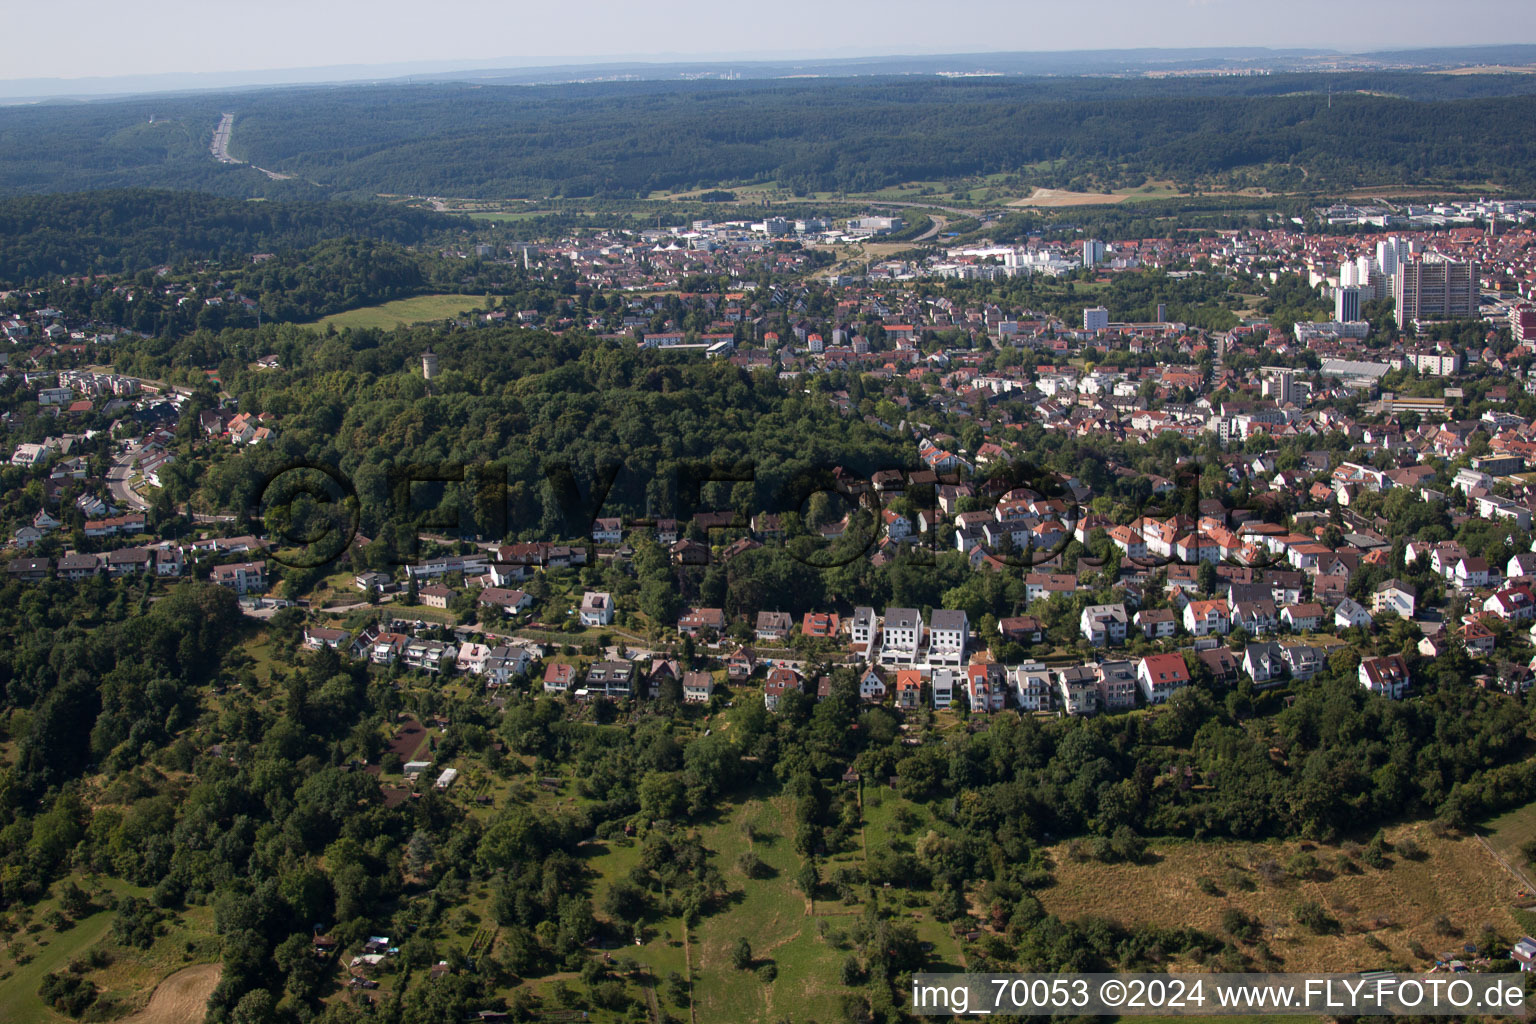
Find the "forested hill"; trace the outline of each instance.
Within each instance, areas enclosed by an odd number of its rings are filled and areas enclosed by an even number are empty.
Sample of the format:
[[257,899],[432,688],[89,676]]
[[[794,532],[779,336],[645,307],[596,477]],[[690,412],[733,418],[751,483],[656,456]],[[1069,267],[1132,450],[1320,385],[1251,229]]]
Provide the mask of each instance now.
[[[141,185],[199,189],[240,196],[373,196],[379,193],[506,197],[556,195],[625,198],[656,190],[768,180],[796,190],[866,190],[899,182],[991,173],[1019,174],[1026,184],[1127,186],[1152,178],[1314,191],[1391,183],[1493,185],[1536,190],[1536,141],[1514,129],[1536,117],[1536,80],[1526,75],[1452,76],[1382,73],[1278,75],[1233,79],[937,79],[910,77],[762,82],[616,83],[532,87],[452,84],[330,87],[0,109],[0,194]],[[235,113],[231,155],[292,178],[276,182],[253,167],[215,163],[207,146],[222,112]]]
[[129,272],[191,258],[220,258],[264,251],[277,252],[311,246],[335,238],[358,238],[409,245],[456,230],[462,221],[451,216],[387,205],[334,202],[249,202],[193,193],[139,189],[0,199],[0,283],[16,284],[45,276]]

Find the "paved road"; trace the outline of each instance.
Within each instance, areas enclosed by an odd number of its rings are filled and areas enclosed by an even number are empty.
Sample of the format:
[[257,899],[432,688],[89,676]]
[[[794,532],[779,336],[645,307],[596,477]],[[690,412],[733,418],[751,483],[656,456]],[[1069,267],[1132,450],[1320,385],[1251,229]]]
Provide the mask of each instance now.
[[107,482],[114,499],[122,506],[137,511],[149,510],[150,504],[133,490],[130,484],[134,463],[134,451],[129,451],[115,459],[107,474]]
[[923,242],[931,239],[935,237],[948,226],[948,219],[939,215],[931,215],[932,222],[930,228],[920,235],[912,239],[913,242]]
[[232,134],[232,129],[235,115],[231,113],[224,113],[219,124],[215,129],[210,149],[213,156],[218,162],[229,164],[239,164],[244,162],[229,155],[228,148]]
[[941,210],[964,218],[977,217],[981,211],[981,207],[966,208],[947,205],[934,202],[865,200],[860,204],[875,207],[912,208]]
[[[228,149],[232,136],[232,131],[235,114],[225,113],[215,130],[210,149],[215,160],[222,163],[234,165],[245,165],[247,162],[231,156]],[[251,166],[273,180],[290,180],[294,175],[269,170],[255,165]]]

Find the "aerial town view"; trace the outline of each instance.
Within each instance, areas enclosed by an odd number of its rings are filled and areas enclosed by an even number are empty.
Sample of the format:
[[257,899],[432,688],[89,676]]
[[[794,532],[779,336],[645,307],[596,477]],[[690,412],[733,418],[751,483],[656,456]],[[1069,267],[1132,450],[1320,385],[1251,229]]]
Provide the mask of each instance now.
[[76,53],[22,47],[0,75],[0,969],[0,1022],[167,1024],[716,1024],[894,1024],[921,1019],[1220,1015],[1244,1021],[1523,1017],[1536,949],[1536,8],[1471,0],[1450,25],[1428,0],[1368,1],[1345,35],[1316,0],[1260,12],[1230,0],[1162,6],[1108,0],[1088,49],[1080,12],[983,1],[964,25],[926,7],[785,8],[793,26],[684,2],[678,22],[610,3],[580,14],[447,0],[434,15],[459,22],[453,41],[401,30],[423,16],[404,2],[318,4],[307,35],[151,0],[143,12],[29,10],[19,35],[81,33]]

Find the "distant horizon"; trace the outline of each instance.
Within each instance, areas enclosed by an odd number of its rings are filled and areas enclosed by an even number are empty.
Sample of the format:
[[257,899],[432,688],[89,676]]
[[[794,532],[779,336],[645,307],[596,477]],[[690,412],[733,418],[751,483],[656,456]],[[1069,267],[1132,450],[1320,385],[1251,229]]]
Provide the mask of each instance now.
[[35,83],[53,89],[100,88],[118,79],[154,82],[214,80],[224,84],[306,84],[342,76],[349,79],[486,69],[514,70],[563,65],[811,61],[1020,53],[1044,54],[1172,49],[1250,49],[1326,51],[1351,54],[1409,49],[1536,44],[1536,8],[1526,0],[1464,0],[1449,11],[1443,0],[1364,0],[1344,7],[1330,0],[1293,0],[1281,6],[1249,0],[1099,0],[1089,12],[1050,0],[977,0],[960,13],[938,11],[926,0],[783,0],[768,12],[724,7],[701,0],[672,0],[660,6],[597,0],[578,9],[505,0],[439,0],[430,6],[403,0],[273,0],[259,9],[179,0],[150,0],[131,6],[101,4],[95,0],[56,0],[51,4],[20,5],[6,22],[12,45],[0,83]]
[[665,52],[491,57],[292,65],[211,70],[184,70],[99,74],[0,76],[0,100],[88,99],[176,92],[355,83],[379,80],[397,81],[418,76],[451,81],[459,73],[478,77],[568,69],[572,71],[626,68],[713,67],[725,72],[735,62],[745,69],[780,64],[836,65],[864,61],[891,63],[997,58],[1060,57],[1075,55],[1106,57],[1121,54],[1152,60],[1159,54],[1182,54],[1185,60],[1238,54],[1284,56],[1367,58],[1377,54],[1450,52],[1531,47],[1530,64],[1536,67],[1536,32],[1532,42],[1488,42],[1403,44],[1371,47],[1229,44],[1093,47],[1074,46],[1021,49],[896,50],[841,47],[816,50],[697,53]]

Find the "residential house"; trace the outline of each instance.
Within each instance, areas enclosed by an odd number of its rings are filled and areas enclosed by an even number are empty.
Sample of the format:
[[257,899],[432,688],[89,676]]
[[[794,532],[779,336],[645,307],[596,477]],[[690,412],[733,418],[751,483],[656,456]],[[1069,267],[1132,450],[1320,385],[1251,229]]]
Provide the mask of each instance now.
[[1484,623],[1479,619],[1474,618],[1462,625],[1458,631],[1467,652],[1470,656],[1479,657],[1491,654],[1496,646],[1496,634]]
[[1284,657],[1284,651],[1277,642],[1249,642],[1245,647],[1242,663],[1243,670],[1256,685],[1260,685],[1283,679],[1287,667]]
[[387,667],[395,665],[400,658],[410,638],[403,634],[391,632],[380,632],[364,640],[364,652],[371,663]]
[[164,544],[152,550],[155,574],[161,577],[178,577],[185,572],[186,567],[182,551],[179,547],[172,544]]
[[1043,638],[1042,624],[1036,616],[1027,615],[1002,618],[998,623],[1001,639],[1006,642],[1026,644],[1042,642]]
[[1289,676],[1295,680],[1304,680],[1310,678],[1323,670],[1326,666],[1325,653],[1319,648],[1309,644],[1291,643],[1281,645],[1284,658]]
[[372,592],[378,594],[382,594],[394,588],[394,583],[388,574],[380,572],[366,572],[355,576],[354,581],[357,588],[365,592]]
[[533,655],[527,648],[520,646],[498,645],[490,650],[485,660],[483,673],[488,687],[506,686],[515,678],[521,676],[527,672],[533,660]]
[[730,680],[737,681],[749,678],[755,670],[757,663],[754,648],[744,646],[733,652],[726,660],[727,675]]
[[708,565],[710,556],[709,547],[703,543],[685,538],[674,543],[669,550],[673,563],[679,565]]
[[854,653],[864,660],[872,659],[879,634],[877,619],[873,608],[866,606],[855,607],[854,614],[850,624],[850,640]]
[[1490,571],[1486,560],[1479,556],[1467,556],[1457,561],[1452,570],[1452,580],[1459,589],[1465,590],[1488,586],[1490,581]]
[[603,696],[613,699],[627,698],[633,695],[634,664],[627,661],[606,660],[594,662],[587,670],[584,682],[590,697]]
[[1172,610],[1167,608],[1139,610],[1133,618],[1133,623],[1147,639],[1156,639],[1175,636],[1178,626],[1178,618]]
[[581,625],[585,627],[605,627],[613,622],[614,607],[611,594],[604,592],[586,592],[583,596],[579,612]]
[[1182,655],[1175,653],[1144,656],[1137,665],[1136,677],[1149,704],[1159,704],[1165,702],[1173,692],[1189,684],[1190,676]]
[[1233,628],[1241,628],[1251,635],[1257,636],[1273,631],[1279,624],[1279,617],[1273,601],[1266,598],[1261,600],[1236,602],[1231,611],[1231,624]]
[[783,697],[791,690],[801,692],[801,676],[792,669],[785,667],[776,667],[770,670],[765,681],[764,699],[767,710],[776,713],[779,709]]
[[1095,683],[1097,706],[1104,710],[1123,710],[1135,707],[1138,682],[1138,665],[1127,660],[1100,662],[1095,668]]
[[1529,936],[1522,936],[1511,949],[1510,959],[1517,963],[1519,972],[1529,972],[1536,971],[1536,940]]
[[1043,664],[1034,662],[1027,662],[1013,668],[1009,674],[1017,706],[1024,711],[1049,711],[1052,703],[1052,682],[1050,670]]
[[1410,684],[1409,672],[1404,658],[1398,654],[1391,655],[1365,658],[1360,663],[1358,673],[1361,685],[1372,693],[1395,699],[1402,698]]
[[1025,575],[1026,601],[1032,603],[1037,600],[1059,595],[1070,596],[1076,592],[1078,583],[1076,574],[1030,573]]
[[1007,693],[1004,685],[1005,673],[1003,667],[994,663],[970,663],[965,669],[966,691],[970,711],[975,714],[985,714],[1003,710]]
[[916,661],[924,631],[923,622],[919,611],[915,609],[891,607],[886,609],[882,625],[882,639],[879,659],[881,664],[911,664]]
[[1340,601],[1335,609],[1334,622],[1335,627],[1340,630],[1356,627],[1370,629],[1373,623],[1371,613],[1358,603],[1347,597]]
[[[930,680],[930,688],[931,704],[934,709],[940,709],[947,708],[954,702],[959,674],[952,669],[942,668],[933,671]],[[898,681],[901,673],[898,672]]]
[[714,677],[710,672],[690,671],[684,673],[682,681],[683,699],[685,703],[694,704],[701,704],[708,703],[714,689]]
[[1322,605],[1314,602],[1291,605],[1284,608],[1281,613],[1281,621],[1290,630],[1298,633],[1318,630],[1322,627],[1326,613]]
[[1227,603],[1219,599],[1192,601],[1184,608],[1183,616],[1185,631],[1197,637],[1215,634],[1220,635],[1227,633],[1230,628]]
[[265,560],[254,562],[217,566],[212,570],[211,579],[213,583],[232,589],[239,595],[263,591],[267,589],[266,568]]
[[904,710],[914,710],[921,705],[922,675],[917,669],[903,669],[896,672],[895,683],[896,702],[898,707]]
[[599,545],[614,546],[619,544],[622,540],[623,524],[622,519],[617,517],[599,518],[594,521],[591,534],[593,542]]
[[1097,712],[1097,674],[1094,668],[1089,666],[1076,666],[1055,671],[1055,680],[1060,706],[1070,715],[1090,715]]
[[680,634],[696,637],[705,632],[709,632],[718,635],[724,632],[726,622],[723,610],[716,608],[694,608],[687,611],[679,620],[677,629]]
[[[105,564],[107,575],[112,579],[149,572],[152,567],[152,555],[148,549],[140,547],[132,547],[108,551],[105,556]],[[213,581],[230,587],[240,594],[265,589],[264,575],[259,579],[248,579],[244,588],[220,580],[216,569]]]
[[572,664],[553,662],[546,667],[543,679],[543,689],[548,692],[557,693],[565,693],[570,691],[576,680],[576,666]]
[[1321,575],[1314,578],[1312,586],[1312,595],[1315,600],[1327,607],[1335,607],[1348,596],[1348,580],[1342,577]]
[[446,609],[456,594],[448,588],[439,584],[433,584],[418,589],[418,597],[422,604],[432,608]]
[[872,703],[879,703],[883,700],[887,692],[887,687],[884,676],[878,668],[871,666],[859,678],[859,691],[861,700]]
[[928,628],[929,643],[928,650],[928,661],[932,666],[962,667],[966,660],[966,648],[969,631],[967,615],[963,610],[938,609],[933,611]]
[[792,617],[789,613],[777,611],[760,611],[756,618],[755,636],[758,643],[780,643],[789,640],[793,627]]
[[57,574],[60,579],[74,581],[95,577],[101,573],[104,567],[102,558],[95,554],[84,554],[71,552],[59,558],[57,565]]
[[1214,647],[1204,650],[1197,650],[1196,656],[1211,674],[1213,682],[1219,685],[1234,685],[1238,681],[1240,666],[1235,656],[1224,647]]
[[1107,646],[1122,643],[1126,640],[1128,617],[1124,603],[1093,605],[1085,607],[1080,616],[1080,630],[1085,639],[1095,646]]
[[822,613],[808,612],[803,616],[801,626],[801,635],[810,638],[836,639],[841,633],[841,619],[836,613]]
[[1522,584],[1503,587],[1487,598],[1483,603],[1483,610],[1496,615],[1507,622],[1524,622],[1536,618],[1536,601],[1529,586]]
[[453,644],[440,641],[409,638],[400,651],[400,662],[408,667],[432,674],[439,674],[447,668],[456,664],[457,647]]
[[480,591],[477,604],[481,606],[499,607],[506,616],[515,615],[530,609],[534,603],[532,596],[520,590],[511,590],[495,587],[487,587]]
[[492,648],[484,644],[476,642],[466,642],[459,646],[455,661],[455,667],[458,672],[476,675],[483,675]]
[[303,632],[303,642],[306,647],[313,650],[327,648],[338,650],[348,643],[350,635],[346,630],[315,626],[306,626]]

